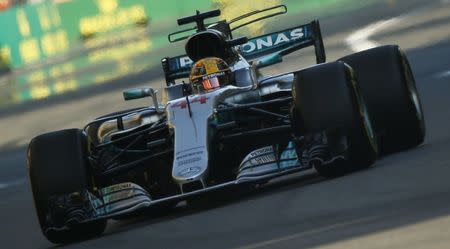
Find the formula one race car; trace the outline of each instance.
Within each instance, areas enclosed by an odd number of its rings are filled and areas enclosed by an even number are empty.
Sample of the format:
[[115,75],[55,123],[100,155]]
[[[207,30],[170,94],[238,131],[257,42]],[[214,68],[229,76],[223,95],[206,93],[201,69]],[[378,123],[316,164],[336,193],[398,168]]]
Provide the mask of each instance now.
[[[106,115],[91,122],[82,129],[68,129],[40,135],[31,140],[28,151],[29,175],[40,225],[46,238],[55,243],[65,243],[98,235],[104,231],[107,219],[118,217],[151,207],[170,208],[185,200],[189,203],[212,191],[231,187],[263,184],[274,178],[314,167],[321,176],[335,177],[369,167],[379,154],[390,153],[417,146],[424,141],[425,132],[424,119],[412,72],[404,53],[395,45],[383,46],[353,54],[332,62],[326,62],[320,27],[318,21],[249,39],[245,37],[233,38],[232,31],[253,22],[287,12],[286,6],[281,5],[252,12],[229,21],[221,21],[205,24],[205,19],[221,15],[219,9],[178,19],[179,26],[194,22],[197,27],[169,35],[169,41],[176,42],[187,39],[185,46],[186,55],[162,59],[162,65],[165,72],[167,103],[161,105],[153,88],[143,88],[124,91],[125,100],[147,97],[153,98],[153,106],[122,111]],[[282,56],[309,46],[314,46],[317,65],[274,76],[263,76],[259,69],[282,61]],[[191,32],[190,36],[183,36],[183,32]],[[188,83],[178,81],[188,77]]]

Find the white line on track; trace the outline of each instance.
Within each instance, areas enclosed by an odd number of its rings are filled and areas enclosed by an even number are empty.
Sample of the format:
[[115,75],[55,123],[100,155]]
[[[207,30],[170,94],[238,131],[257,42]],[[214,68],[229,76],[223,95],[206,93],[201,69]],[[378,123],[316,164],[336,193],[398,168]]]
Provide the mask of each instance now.
[[370,40],[370,36],[383,29],[398,22],[404,18],[400,17],[396,17],[386,20],[382,20],[371,24],[365,27],[354,32],[346,38],[346,43],[353,51],[357,52],[372,48],[379,46],[379,44],[374,41]]
[[441,72],[434,75],[435,78],[443,78],[450,77],[450,70],[442,72]]
[[25,178],[21,178],[23,179],[18,179],[10,181],[2,182],[0,182],[0,190],[5,189],[19,185],[23,184],[25,182]]
[[[420,13],[430,8],[428,5],[427,7],[419,8],[415,10],[401,16],[375,22],[355,31],[348,36],[346,40],[346,44],[355,52],[359,52],[365,50],[379,46],[378,43],[370,39],[371,36],[385,28],[393,25],[415,14]],[[440,3],[442,5],[450,4],[450,0],[441,0]]]

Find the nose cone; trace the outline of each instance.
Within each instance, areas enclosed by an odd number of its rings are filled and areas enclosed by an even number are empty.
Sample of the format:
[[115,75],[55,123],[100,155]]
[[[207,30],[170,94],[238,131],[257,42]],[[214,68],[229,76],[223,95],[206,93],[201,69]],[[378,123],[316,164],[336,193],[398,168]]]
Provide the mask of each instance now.
[[[208,165],[208,155],[207,151],[206,146],[196,146],[177,152],[174,160],[172,172],[172,176],[175,181],[180,184],[192,181],[198,180],[202,180],[206,177],[207,173]],[[189,135],[193,135],[193,132],[190,132]]]
[[206,174],[206,169],[205,167],[195,166],[188,166],[190,167],[185,167],[181,169],[178,171],[173,171],[173,175],[172,176],[174,180],[178,183],[184,183],[203,179]]
[[213,107],[211,97],[207,95],[197,96],[199,95],[189,96],[189,107],[186,102],[188,99],[184,98],[169,102],[167,111],[169,119],[168,120],[170,125],[174,130],[175,139],[174,150],[174,159],[172,167],[172,176],[174,181],[181,184],[197,180],[204,182],[207,174],[208,164],[208,121],[213,111]]

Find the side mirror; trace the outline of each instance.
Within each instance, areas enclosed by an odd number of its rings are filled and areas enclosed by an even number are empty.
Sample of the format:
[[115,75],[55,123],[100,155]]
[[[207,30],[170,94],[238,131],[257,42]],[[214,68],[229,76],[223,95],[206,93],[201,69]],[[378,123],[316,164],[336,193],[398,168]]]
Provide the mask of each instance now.
[[278,53],[274,53],[263,57],[259,59],[255,62],[255,67],[258,68],[266,67],[274,64],[282,62],[282,55],[281,55]]
[[134,89],[128,89],[123,92],[123,96],[125,101],[147,97],[152,96],[155,91],[151,88],[136,88]]
[[159,91],[152,89],[154,88],[137,88],[133,89],[130,89],[123,91],[123,96],[125,101],[147,97],[152,97],[154,106],[157,112],[162,112],[162,110],[160,110],[159,103],[157,97],[157,92]]

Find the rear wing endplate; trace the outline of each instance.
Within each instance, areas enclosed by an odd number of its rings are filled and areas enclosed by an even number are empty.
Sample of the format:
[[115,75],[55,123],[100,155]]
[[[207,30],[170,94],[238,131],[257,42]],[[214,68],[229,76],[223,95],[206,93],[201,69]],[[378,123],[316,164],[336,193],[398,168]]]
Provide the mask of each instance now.
[[[297,50],[311,46],[314,46],[316,58],[316,63],[322,63],[326,61],[326,57],[319,22],[317,19],[307,24],[268,34],[252,38],[245,44],[240,46],[240,53],[245,59],[250,61],[278,51],[288,51],[285,54],[293,52]],[[184,78],[188,77],[193,63],[191,59],[186,55],[182,55],[180,56],[163,58],[161,61],[164,72],[167,85],[172,85],[176,79]]]

